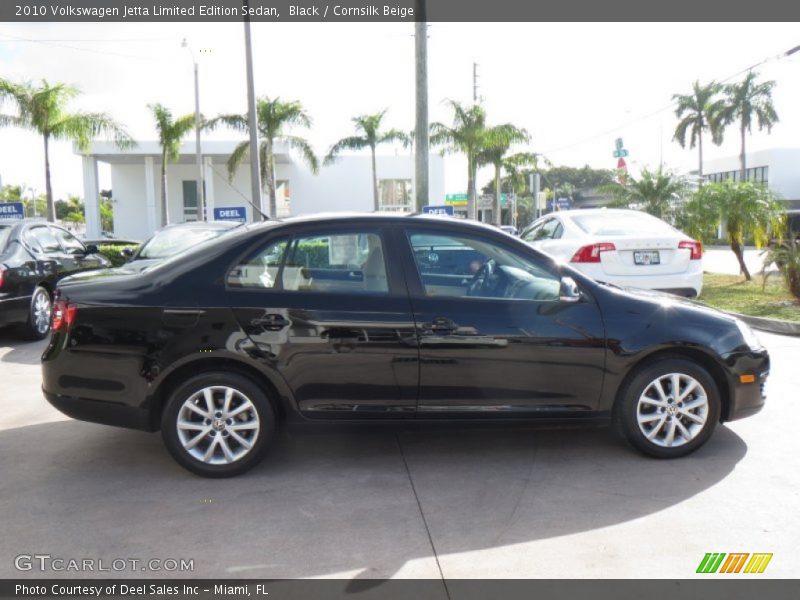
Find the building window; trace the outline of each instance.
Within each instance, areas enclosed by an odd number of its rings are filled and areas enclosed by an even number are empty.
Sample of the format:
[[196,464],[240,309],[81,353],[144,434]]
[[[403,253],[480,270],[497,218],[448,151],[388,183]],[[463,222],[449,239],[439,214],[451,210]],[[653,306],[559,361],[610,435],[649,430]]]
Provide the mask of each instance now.
[[197,180],[183,180],[182,183],[183,209],[183,218],[184,222],[193,221],[197,221]]
[[413,212],[411,189],[413,182],[409,179],[382,179],[378,181],[379,193],[379,210],[383,211],[398,212]]
[[[747,168],[745,174],[745,180],[750,182],[768,184],[769,178],[769,166],[761,166]],[[736,182],[742,180],[740,168],[735,170],[727,171],[704,175],[704,179],[709,182],[718,183],[728,180]]]
[[276,199],[277,211],[276,218],[286,218],[291,216],[291,197],[290,193],[289,180],[276,180],[275,184],[276,188]]

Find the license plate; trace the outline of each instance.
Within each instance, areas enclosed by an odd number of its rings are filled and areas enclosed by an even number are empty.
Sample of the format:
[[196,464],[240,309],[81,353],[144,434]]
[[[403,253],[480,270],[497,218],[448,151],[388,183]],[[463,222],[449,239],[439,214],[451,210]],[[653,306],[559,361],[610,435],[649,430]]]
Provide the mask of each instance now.
[[634,263],[637,265],[656,265],[660,264],[660,255],[659,251],[634,251]]

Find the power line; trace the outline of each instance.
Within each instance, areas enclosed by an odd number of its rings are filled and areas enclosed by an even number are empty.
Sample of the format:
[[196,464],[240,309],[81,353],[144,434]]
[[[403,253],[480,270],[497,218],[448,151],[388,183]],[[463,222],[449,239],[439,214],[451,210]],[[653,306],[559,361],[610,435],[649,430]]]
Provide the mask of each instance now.
[[1,36],[12,38],[11,40],[0,40],[0,43],[6,43],[10,41],[20,42],[29,42],[56,47],[97,54],[106,55],[110,55],[141,60],[154,60],[158,57],[127,54],[118,52],[73,46],[36,39],[31,39],[0,32]]
[[[647,120],[659,114],[672,109],[676,106],[678,100],[673,100],[668,104],[654,111],[620,124],[617,126],[602,132],[558,148],[549,150],[548,154],[556,153],[576,147],[595,140],[612,134],[622,129],[643,121]],[[780,60],[790,56],[800,51],[800,46],[796,46],[790,50],[775,56],[768,57],[719,81],[718,83],[726,83],[735,78],[754,69],[774,60]]]

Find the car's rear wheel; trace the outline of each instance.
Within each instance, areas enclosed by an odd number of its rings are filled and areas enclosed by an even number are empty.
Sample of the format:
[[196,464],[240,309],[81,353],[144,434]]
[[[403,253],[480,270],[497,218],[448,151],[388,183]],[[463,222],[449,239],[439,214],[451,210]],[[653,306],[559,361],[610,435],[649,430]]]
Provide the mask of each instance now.
[[614,415],[617,427],[630,444],[644,453],[657,458],[675,458],[689,454],[704,444],[710,437],[719,419],[721,403],[718,387],[707,370],[700,365],[687,359],[669,358],[653,362],[638,370],[628,381],[620,391]]
[[26,338],[36,340],[44,339],[50,332],[52,304],[49,292],[44,287],[38,286],[34,289],[32,296],[27,320],[22,326],[22,333]]
[[262,460],[273,434],[275,423],[274,412],[262,389],[246,377],[235,373],[212,372],[193,377],[178,387],[171,393],[162,416],[161,426],[163,439],[168,449],[177,462],[192,472],[205,477],[228,477],[240,474],[252,468]]

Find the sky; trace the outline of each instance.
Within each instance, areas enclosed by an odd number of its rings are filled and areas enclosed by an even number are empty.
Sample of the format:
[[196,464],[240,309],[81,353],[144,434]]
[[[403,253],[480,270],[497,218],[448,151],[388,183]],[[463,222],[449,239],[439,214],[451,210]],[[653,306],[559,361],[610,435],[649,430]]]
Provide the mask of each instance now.
[[[800,43],[800,32],[793,23],[692,24],[508,23],[432,23],[429,27],[429,88],[430,120],[450,123],[445,98],[471,103],[473,62],[478,62],[479,92],[491,124],[509,122],[529,130],[531,143],[517,150],[539,151],[555,164],[615,168],[614,139],[623,137],[632,171],[661,164],[680,173],[697,167],[697,150],[683,149],[671,139],[676,123],[671,95],[690,92],[692,81],[726,80],[759,62],[762,77],[777,81],[774,98],[780,121],[770,134],[754,131],[747,148],[800,147],[800,54],[777,60],[777,56]],[[0,23],[0,78],[74,83],[83,93],[70,106],[75,109],[108,112],[138,140],[156,139],[148,104],[161,102],[180,115],[194,110],[192,56],[180,43],[186,38],[199,64],[201,111],[206,115],[246,111],[246,85],[242,24],[177,23],[20,24]],[[256,23],[252,24],[256,94],[301,100],[314,120],[313,129],[303,133],[321,156],[337,139],[352,134],[351,117],[388,108],[385,125],[411,131],[414,117],[414,24]],[[0,129],[0,176],[3,184],[22,184],[38,193],[44,190],[42,141],[33,133],[12,128]],[[81,162],[67,141],[52,145],[52,179],[56,198],[82,193]],[[446,160],[446,193],[466,191],[466,160],[455,155]],[[706,159],[738,155],[738,134],[730,128],[722,147],[706,144]],[[209,135],[209,139],[237,139],[235,133],[222,130]],[[101,188],[110,187],[109,171],[100,165]],[[489,168],[479,174],[480,186],[490,181]],[[404,150],[385,145],[378,153],[393,154]]]

